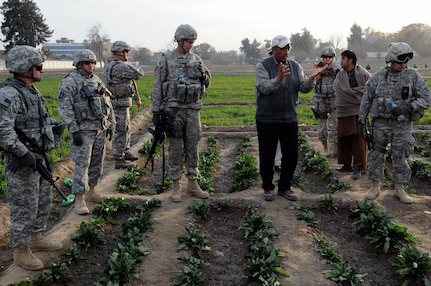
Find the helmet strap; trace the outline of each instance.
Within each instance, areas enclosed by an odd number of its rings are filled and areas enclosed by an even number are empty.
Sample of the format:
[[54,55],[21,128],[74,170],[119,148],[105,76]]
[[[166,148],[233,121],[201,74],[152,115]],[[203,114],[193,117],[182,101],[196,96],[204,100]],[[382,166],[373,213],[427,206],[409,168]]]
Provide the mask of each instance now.
[[79,64],[78,62],[78,67],[77,67],[78,69],[81,73],[82,74],[87,77],[90,78],[92,76],[93,72],[87,70],[82,63],[81,61]]

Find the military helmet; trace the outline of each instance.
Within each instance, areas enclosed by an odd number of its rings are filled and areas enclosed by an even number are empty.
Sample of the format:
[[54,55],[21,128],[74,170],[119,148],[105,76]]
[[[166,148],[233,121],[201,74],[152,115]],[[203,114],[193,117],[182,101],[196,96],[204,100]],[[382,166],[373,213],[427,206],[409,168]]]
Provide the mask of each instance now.
[[122,41],[116,41],[112,44],[111,51],[112,52],[117,52],[130,51],[131,49],[130,47],[126,42]]
[[34,65],[38,65],[44,62],[41,53],[35,48],[31,46],[23,45],[18,45],[9,50],[7,54],[5,63],[8,71],[14,73],[22,73],[27,71]]
[[197,33],[195,29],[191,26],[187,24],[183,24],[179,26],[178,27],[175,32],[174,39],[177,41],[185,39],[194,40],[198,39],[197,38]]
[[330,56],[331,54],[334,58],[336,55],[336,53],[334,48],[330,46],[329,46],[322,48],[321,53],[321,57],[326,56]]
[[412,59],[413,57],[413,51],[411,47],[406,43],[402,42],[395,42],[390,44],[386,55],[385,58],[386,63],[388,63],[394,61],[398,62],[405,63]]
[[93,51],[92,51],[88,49],[84,49],[75,53],[73,62],[73,66],[78,66],[76,65],[80,62],[88,61],[92,62],[96,62],[97,60],[96,56]]

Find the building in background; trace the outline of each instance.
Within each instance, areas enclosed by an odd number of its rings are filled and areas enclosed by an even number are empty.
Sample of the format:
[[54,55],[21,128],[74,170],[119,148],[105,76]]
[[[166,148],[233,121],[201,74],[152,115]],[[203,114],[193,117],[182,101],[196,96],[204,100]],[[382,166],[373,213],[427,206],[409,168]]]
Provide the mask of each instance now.
[[55,60],[72,60],[74,55],[78,50],[85,49],[86,45],[83,43],[74,43],[74,40],[66,38],[62,38],[53,43],[46,43],[42,44],[42,49],[48,59]]

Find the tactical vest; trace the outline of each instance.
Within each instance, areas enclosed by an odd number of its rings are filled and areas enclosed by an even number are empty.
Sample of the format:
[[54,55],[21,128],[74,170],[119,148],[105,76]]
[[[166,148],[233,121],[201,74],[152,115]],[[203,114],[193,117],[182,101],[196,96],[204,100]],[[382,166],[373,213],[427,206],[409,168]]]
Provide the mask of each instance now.
[[87,81],[83,81],[78,77],[79,73],[71,72],[65,77],[69,76],[73,78],[79,91],[78,95],[74,99],[73,106],[76,118],[77,123],[79,124],[84,121],[91,121],[104,119],[108,118],[110,113],[109,94],[105,86],[101,82]]
[[201,84],[200,80],[201,74],[199,67],[200,58],[192,53],[188,54],[185,59],[179,59],[176,53],[168,52],[165,54],[168,73],[167,71],[168,78],[162,85],[162,94],[164,101],[170,102],[187,103],[194,103],[199,101],[205,93],[205,86]]
[[337,68],[335,70],[331,67],[323,72],[320,79],[317,82],[315,86],[315,96],[322,97],[327,98],[325,97],[330,97],[334,96],[334,92],[333,83],[335,79],[337,74],[340,70],[341,69]]
[[114,81],[112,77],[112,70],[115,65],[119,64],[119,61],[111,61],[105,66],[103,74],[104,75],[103,79],[104,83],[111,93],[113,98],[117,98],[132,97],[133,95],[136,91],[137,90],[135,81],[134,80],[130,80],[128,79],[120,82],[118,81]]
[[[54,136],[52,129],[51,121],[44,99],[35,87],[28,87],[24,84],[12,79],[8,79],[0,84],[0,88],[13,87],[18,93],[25,105],[25,112],[18,112],[15,123],[15,128],[20,130],[39,148],[35,148],[31,143],[26,141],[27,140],[20,139],[30,151],[37,153],[41,153],[41,150],[48,151],[58,147],[59,141]],[[12,102],[3,95],[0,99],[0,104],[6,107]]]

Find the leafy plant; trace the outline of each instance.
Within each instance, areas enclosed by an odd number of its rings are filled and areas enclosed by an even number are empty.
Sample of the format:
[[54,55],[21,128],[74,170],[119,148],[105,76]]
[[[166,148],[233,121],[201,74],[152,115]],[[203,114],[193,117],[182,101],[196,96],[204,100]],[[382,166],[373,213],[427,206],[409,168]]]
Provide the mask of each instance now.
[[338,206],[337,199],[336,197],[332,197],[332,195],[326,195],[325,193],[325,197],[324,199],[320,201],[320,207],[325,209],[329,211],[334,211],[338,210]]
[[340,178],[333,178],[327,187],[327,192],[328,194],[332,194],[338,191],[344,190],[347,189],[349,189],[353,186],[348,182],[347,182]]
[[67,284],[67,282],[71,280],[70,279],[67,275],[68,268],[65,263],[50,263],[44,271],[44,273],[51,276],[52,277],[52,281],[56,283],[62,283]]
[[348,265],[347,261],[342,261],[338,263],[332,263],[331,265],[332,269],[324,271],[324,278],[328,279],[337,283],[341,285],[355,285],[359,283],[364,283],[364,277],[368,274],[360,274],[358,270]]
[[93,215],[94,214],[100,217],[106,218],[110,223],[114,224],[116,223],[112,216],[119,211],[123,209],[127,208],[131,206],[130,202],[121,197],[117,198],[113,197],[110,197],[94,207],[93,211]]
[[179,245],[178,244],[177,250],[191,249],[193,251],[200,257],[202,257],[202,252],[205,251],[210,251],[209,242],[205,234],[198,231],[194,229],[191,229],[186,227],[186,229],[187,235],[185,236],[178,237],[178,241]]
[[402,247],[399,254],[396,259],[389,260],[390,265],[397,268],[396,272],[399,276],[407,278],[402,285],[409,285],[410,282],[415,282],[421,279],[425,282],[426,276],[429,272],[431,268],[431,259],[428,253],[421,254],[417,248],[413,246]]
[[236,156],[233,174],[234,179],[234,183],[228,192],[235,192],[244,190],[250,187],[255,182],[259,175],[257,171],[257,160],[251,155],[246,153],[250,146],[251,146],[249,142],[251,141],[250,135],[245,135],[241,141],[239,151],[240,155]]
[[191,285],[189,286],[198,285],[206,285],[206,282],[204,278],[202,269],[210,266],[210,264],[203,261],[197,258],[185,256],[184,258],[177,258],[187,263],[187,265],[183,266],[182,273],[174,276],[175,285]]
[[308,225],[313,226],[318,224],[318,221],[314,213],[310,210],[305,209],[301,209],[301,210],[297,212],[297,218],[300,220],[306,221]]
[[95,226],[87,223],[83,221],[82,223],[81,221],[80,227],[76,232],[71,235],[71,239],[77,242],[77,243],[85,248],[85,251],[87,251],[89,247],[106,243],[106,240],[100,235]]
[[193,213],[198,216],[202,219],[208,217],[210,208],[210,203],[208,202],[199,201],[197,203],[189,205],[187,208],[188,211]]
[[128,167],[128,171],[123,174],[122,177],[119,178],[117,182],[117,190],[122,193],[131,193],[140,191],[140,187],[137,183],[137,181],[141,176],[146,175],[146,171],[138,166],[134,166],[132,167]]
[[64,253],[61,255],[68,257],[70,261],[72,261],[76,263],[78,263],[79,260],[85,260],[89,259],[87,257],[82,255],[78,248],[77,249],[76,244],[73,244],[73,245],[66,249]]

